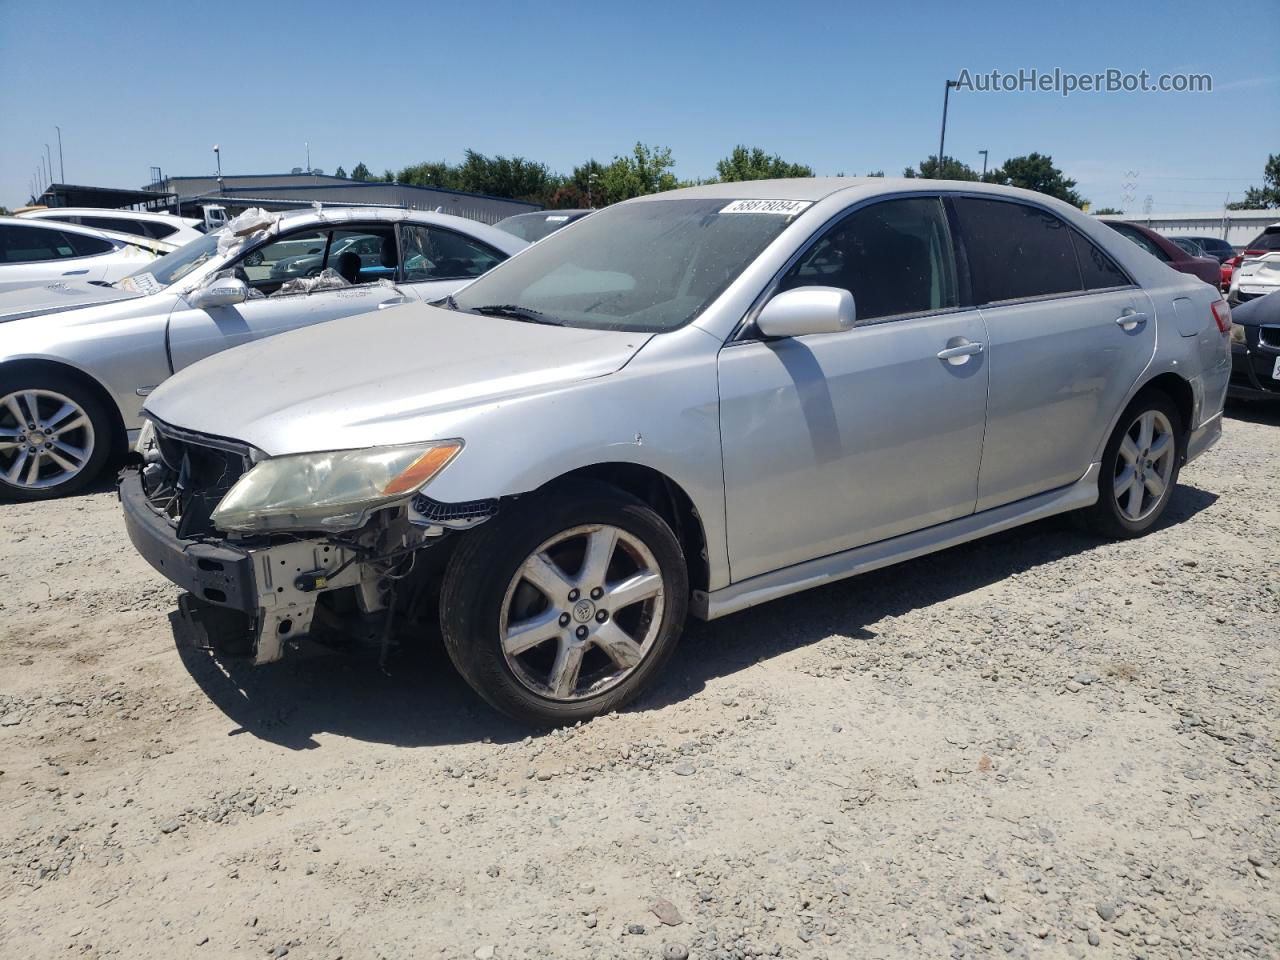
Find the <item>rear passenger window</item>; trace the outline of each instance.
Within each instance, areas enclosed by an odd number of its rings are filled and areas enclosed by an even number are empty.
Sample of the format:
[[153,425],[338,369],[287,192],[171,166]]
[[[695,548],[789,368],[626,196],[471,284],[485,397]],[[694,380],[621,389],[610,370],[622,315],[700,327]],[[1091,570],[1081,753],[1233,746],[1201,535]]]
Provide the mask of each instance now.
[[1014,202],[958,197],[953,200],[972,276],[975,303],[981,304],[1077,292],[1083,289],[1070,229],[1062,220],[1044,210]]
[[858,321],[938,310],[956,306],[958,302],[953,252],[942,205],[938,198],[922,197],[879,202],[858,210],[839,222],[813,244],[780,282],[779,291],[805,286],[828,286],[846,288],[854,295]]
[[1130,285],[1130,280],[1108,255],[1095,244],[1080,234],[1071,232],[1085,289],[1095,290]]
[[78,234],[67,233],[63,235],[65,239],[73,248],[76,256],[92,256],[107,253],[114,249],[114,245],[106,239]]
[[82,225],[98,229],[109,230],[137,236],[148,236],[139,221],[124,218],[97,216],[81,216],[80,221]]
[[[0,259],[7,263],[28,263],[71,258],[83,255],[74,248],[67,235],[57,230],[40,227],[21,225],[7,225],[0,228]],[[102,241],[106,250],[111,248],[111,244]]]

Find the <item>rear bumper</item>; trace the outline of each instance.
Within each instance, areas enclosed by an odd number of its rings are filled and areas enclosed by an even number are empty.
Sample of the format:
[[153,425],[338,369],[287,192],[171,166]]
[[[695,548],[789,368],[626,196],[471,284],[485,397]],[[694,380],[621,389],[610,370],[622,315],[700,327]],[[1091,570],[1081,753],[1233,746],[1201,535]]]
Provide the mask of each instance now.
[[226,546],[179,538],[174,527],[150,507],[143,490],[140,471],[131,467],[122,472],[118,488],[127,532],[135,548],[158,572],[203,601],[256,616],[259,606],[253,561],[250,553]]
[[1223,414],[1219,412],[1191,433],[1187,445],[1186,462],[1191,462],[1215,445],[1221,437]]

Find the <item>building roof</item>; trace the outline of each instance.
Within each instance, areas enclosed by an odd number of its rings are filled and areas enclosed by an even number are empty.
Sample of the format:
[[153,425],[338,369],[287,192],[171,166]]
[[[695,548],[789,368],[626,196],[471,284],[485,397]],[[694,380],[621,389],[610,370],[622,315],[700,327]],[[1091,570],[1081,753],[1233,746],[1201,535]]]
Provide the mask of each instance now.
[[128,189],[56,183],[50,185],[35,202],[50,207],[85,207],[101,209],[117,209],[138,204],[150,204],[167,202],[173,195],[162,191],[139,189]]

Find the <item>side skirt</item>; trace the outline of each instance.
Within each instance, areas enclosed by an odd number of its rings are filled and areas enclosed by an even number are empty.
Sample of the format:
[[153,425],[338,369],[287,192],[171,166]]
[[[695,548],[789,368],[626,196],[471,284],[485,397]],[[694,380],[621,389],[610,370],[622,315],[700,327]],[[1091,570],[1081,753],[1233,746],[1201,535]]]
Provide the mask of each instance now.
[[1090,506],[1097,501],[1100,463],[1094,463],[1080,479],[1071,485],[921,530],[812,560],[751,578],[711,592],[694,591],[689,612],[701,619],[710,620],[733,613],[800,591],[891,565],[1054,515]]

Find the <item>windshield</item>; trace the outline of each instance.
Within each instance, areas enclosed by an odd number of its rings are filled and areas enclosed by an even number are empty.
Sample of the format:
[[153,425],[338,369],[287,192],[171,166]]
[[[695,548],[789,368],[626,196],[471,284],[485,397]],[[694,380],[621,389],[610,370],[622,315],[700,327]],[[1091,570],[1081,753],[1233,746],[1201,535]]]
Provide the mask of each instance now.
[[1248,246],[1247,249],[1252,250],[1259,250],[1269,252],[1280,251],[1280,229],[1269,228],[1255,238]]
[[488,307],[519,307],[522,313],[567,326],[641,332],[661,332],[684,326],[704,310],[791,221],[793,216],[762,212],[723,212],[740,206],[729,199],[672,199],[621,204],[593,213],[569,230],[555,232],[473,282],[453,298],[459,309],[481,311]]
[[117,285],[121,288],[143,293],[153,293],[176,282],[217,255],[218,235],[214,233],[203,236],[184,245],[164,256],[149,262],[142,268],[119,281]]

